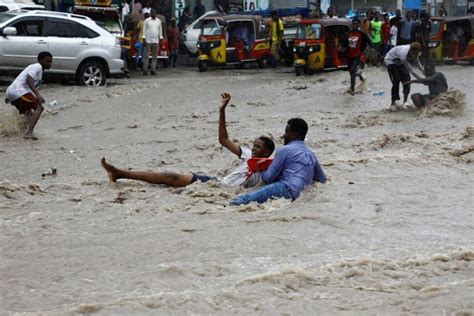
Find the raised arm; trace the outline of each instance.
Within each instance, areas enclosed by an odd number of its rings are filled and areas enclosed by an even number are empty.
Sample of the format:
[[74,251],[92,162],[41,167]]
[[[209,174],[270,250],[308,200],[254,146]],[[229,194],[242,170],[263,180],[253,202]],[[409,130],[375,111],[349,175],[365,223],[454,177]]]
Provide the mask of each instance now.
[[228,136],[226,125],[225,109],[229,102],[231,98],[230,93],[221,93],[222,101],[220,108],[219,121],[219,143],[230,151],[235,154],[240,158],[241,154],[241,149],[239,145],[231,140]]

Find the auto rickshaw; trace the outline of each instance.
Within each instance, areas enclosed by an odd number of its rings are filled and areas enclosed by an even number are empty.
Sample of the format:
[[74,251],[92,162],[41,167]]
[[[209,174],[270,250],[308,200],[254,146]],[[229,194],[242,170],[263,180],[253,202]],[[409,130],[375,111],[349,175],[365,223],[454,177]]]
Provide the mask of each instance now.
[[326,70],[335,69],[348,66],[344,55],[341,55],[339,49],[342,42],[346,35],[350,31],[351,25],[351,19],[346,19],[338,18],[336,19],[312,19],[302,20],[299,24],[295,40],[293,45],[295,73],[298,76],[303,73],[311,73],[320,70]]
[[198,41],[198,50],[199,70],[202,72],[207,70],[209,66],[222,66],[235,65],[241,67],[250,62],[257,62],[262,69],[265,66],[266,60],[270,55],[270,43],[266,33],[264,20],[260,16],[244,15],[232,15],[228,16],[218,16],[202,19],[201,34]]
[[451,63],[459,61],[468,61],[474,65],[474,15],[469,16],[457,17],[434,17],[431,19],[432,25],[432,30],[430,36],[430,41],[429,46],[430,56],[434,61]]

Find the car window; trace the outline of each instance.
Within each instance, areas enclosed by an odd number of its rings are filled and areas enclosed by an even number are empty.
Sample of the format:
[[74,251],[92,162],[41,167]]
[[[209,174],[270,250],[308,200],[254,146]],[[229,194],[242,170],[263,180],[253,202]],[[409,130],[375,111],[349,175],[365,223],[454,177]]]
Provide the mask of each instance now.
[[14,22],[10,25],[9,26],[15,27],[17,30],[17,36],[43,36],[43,27],[44,23],[43,19],[33,18],[29,19],[21,19]]
[[97,33],[78,23],[77,22],[60,19],[53,18],[49,18],[46,23],[45,32],[47,36],[52,36],[72,38],[93,38],[98,36]]
[[16,16],[16,15],[8,13],[3,13],[1,14],[0,15],[0,24],[1,24],[8,21],[9,20]]
[[0,12],[4,12],[9,11],[8,7],[4,6],[0,6]]
[[193,29],[200,29],[202,26],[202,20],[197,21],[193,26]]

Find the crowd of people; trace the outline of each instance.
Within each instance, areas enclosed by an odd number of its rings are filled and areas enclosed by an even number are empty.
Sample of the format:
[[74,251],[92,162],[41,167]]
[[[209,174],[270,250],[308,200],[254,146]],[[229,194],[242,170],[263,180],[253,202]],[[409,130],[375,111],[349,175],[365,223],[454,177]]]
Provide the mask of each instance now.
[[[292,201],[296,199],[304,188],[315,182],[326,183],[326,177],[314,153],[306,147],[304,142],[309,125],[301,118],[293,118],[288,121],[283,134],[284,146],[276,150],[274,157],[270,159],[275,147],[272,139],[264,136],[256,138],[252,149],[240,146],[229,138],[226,126],[225,110],[231,97],[228,93],[223,93],[219,114],[219,143],[240,158],[241,164],[235,171],[223,178],[193,173],[182,174],[166,172],[131,171],[117,168],[102,158],[101,165],[107,172],[110,181],[114,182],[120,179],[132,179],[178,187],[184,187],[196,181],[219,181],[226,185],[252,187],[254,190],[238,196],[230,201],[230,205],[239,205],[254,202],[262,203],[273,198],[284,198]],[[446,78],[442,73],[436,71],[429,59],[427,48],[431,27],[429,14],[421,12],[419,21],[414,20],[411,12],[407,11],[405,19],[401,18],[400,11],[391,19],[377,12],[371,13],[363,20],[356,18],[352,19],[352,26],[342,44],[345,50],[350,78],[349,94],[354,95],[356,79],[366,80],[361,71],[364,56],[368,49],[375,49],[381,54],[392,84],[390,111],[397,111],[400,106],[396,103],[400,99],[399,90],[403,85],[403,101],[406,106],[410,92],[410,85],[416,83],[428,85],[429,94],[414,93],[411,98],[417,109],[427,106],[432,99],[448,90]],[[177,58],[179,27],[174,19],[170,20],[169,26],[165,27],[155,8],[150,8],[148,1],[143,5],[137,0],[134,13],[127,11],[126,21],[135,23],[136,49],[144,54],[153,56],[150,68],[152,76],[156,74],[156,58],[161,40],[166,36],[170,43],[172,65],[175,66]],[[38,62],[27,67],[13,82],[6,91],[7,100],[29,119],[29,124],[24,136],[25,139],[37,139],[33,134],[33,130],[43,111],[44,100],[37,88],[44,70],[50,69],[54,57],[48,52],[41,52],[38,56]],[[276,13],[272,13],[269,29],[274,63],[278,62],[277,48],[283,32],[283,24]],[[204,13],[205,9],[199,0],[193,12],[197,16]],[[148,75],[148,58],[143,58],[143,74]],[[143,15],[134,19],[134,14]],[[423,66],[419,59],[421,53]],[[411,80],[411,75],[415,76],[415,80]]]

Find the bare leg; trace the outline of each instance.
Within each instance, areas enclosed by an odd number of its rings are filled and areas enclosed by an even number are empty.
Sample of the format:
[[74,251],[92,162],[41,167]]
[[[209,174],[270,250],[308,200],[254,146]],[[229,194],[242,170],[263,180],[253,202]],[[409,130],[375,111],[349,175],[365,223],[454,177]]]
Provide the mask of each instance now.
[[106,162],[105,158],[101,158],[101,163],[102,167],[107,171],[109,179],[112,183],[119,179],[129,179],[142,181],[154,184],[163,184],[175,187],[183,187],[188,185],[192,183],[192,174],[181,174],[169,172],[160,172],[138,171],[132,171],[119,169],[110,164]]
[[34,136],[33,135],[33,131],[44,109],[44,107],[43,106],[39,104],[38,106],[31,115],[26,115],[29,119],[29,123],[26,131],[24,135],[25,140],[26,139],[30,139],[37,140],[38,138]]

